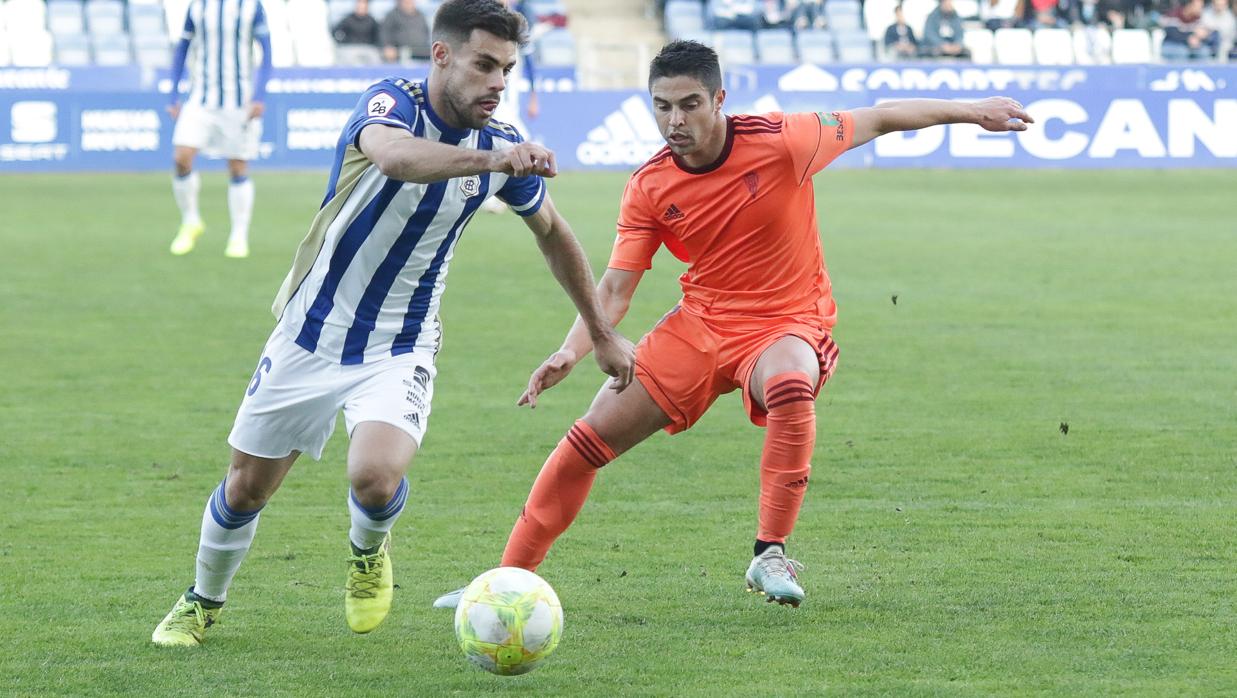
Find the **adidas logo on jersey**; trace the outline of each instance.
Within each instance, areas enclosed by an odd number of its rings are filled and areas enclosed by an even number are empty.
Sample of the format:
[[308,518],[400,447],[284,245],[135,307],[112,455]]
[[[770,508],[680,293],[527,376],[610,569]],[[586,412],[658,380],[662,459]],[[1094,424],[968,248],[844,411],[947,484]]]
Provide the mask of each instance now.
[[579,145],[576,154],[579,161],[586,165],[641,165],[665,144],[652,113],[641,96],[632,96],[623,101],[618,109],[607,116],[602,124],[588,133],[586,142]]
[[664,213],[663,218],[663,222],[667,222],[684,218],[685,214],[675,205],[671,204]]

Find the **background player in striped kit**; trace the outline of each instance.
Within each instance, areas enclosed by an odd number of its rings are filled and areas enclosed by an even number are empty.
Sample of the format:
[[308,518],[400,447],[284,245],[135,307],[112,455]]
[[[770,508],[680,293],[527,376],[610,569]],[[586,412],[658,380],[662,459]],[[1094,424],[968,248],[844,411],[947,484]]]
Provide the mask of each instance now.
[[[615,325],[623,318],[639,282],[662,244],[689,267],[680,278],[684,298],[638,343],[636,381],[620,395],[603,390],[548,457],[506,544],[501,565],[535,570],[581,509],[599,469],[661,429],[675,434],[693,426],[722,394],[741,389],[744,408],[754,424],[767,427],[760,465],[760,489],[754,553],[746,574],[748,588],[782,604],[799,605],[805,597],[796,572],[801,565],[785,556],[785,543],[795,525],[808,483],[816,434],[815,398],[837,365],[838,350],[831,336],[837,313],[818,233],[812,177],[838,156],[885,133],[951,123],[975,123],[991,131],[1022,131],[1031,120],[1018,102],[994,97],[972,104],[938,100],[902,100],[847,112],[726,116],[722,111],[725,98],[717,56],[711,48],[688,40],[667,44],[650,66],[649,87],[658,124],[667,145],[633,174],[623,194],[612,257],[598,287],[601,301]],[[559,349],[534,372],[519,403],[535,406],[538,394],[560,382],[589,350],[589,339],[578,322]],[[460,592],[449,592],[434,603],[440,607],[455,607]]]
[[[248,233],[254,201],[254,185],[248,177],[248,162],[258,156],[266,84],[271,68],[271,45],[265,14],[260,0],[193,0],[188,7],[183,33],[174,55],[170,113],[176,124],[173,136],[175,173],[172,190],[182,216],[181,225],[170,252],[179,256],[190,252],[205,228],[198,206],[199,176],[192,168],[198,151],[227,158],[230,181],[228,195],[231,229],[225,253],[230,258],[248,257]],[[179,83],[187,65],[192,86],[183,106],[179,100]],[[253,74],[253,43],[261,46],[261,61],[255,78]]]
[[421,444],[430,413],[441,330],[437,312],[449,264],[461,232],[491,191],[525,219],[552,271],[583,317],[603,371],[615,377],[610,387],[620,392],[632,381],[634,347],[605,322],[584,252],[547,194],[542,177],[555,175],[553,154],[491,117],[525,36],[525,21],[493,0],[447,0],[436,15],[431,73],[426,83],[390,78],[371,87],[362,97],[340,137],[323,201],[272,309],[280,320],[264,349],[229,436],[234,454],[226,477],[210,497],[203,513],[195,582],[152,633],[155,644],[194,646],[218,615],[232,579],[251,544],[261,510],[301,452],[319,458],[342,408],[351,440],[348,456],[350,544],[344,615],[353,632],[370,632],[382,622],[390,608],[393,584],[388,535],[408,499],[407,467]]

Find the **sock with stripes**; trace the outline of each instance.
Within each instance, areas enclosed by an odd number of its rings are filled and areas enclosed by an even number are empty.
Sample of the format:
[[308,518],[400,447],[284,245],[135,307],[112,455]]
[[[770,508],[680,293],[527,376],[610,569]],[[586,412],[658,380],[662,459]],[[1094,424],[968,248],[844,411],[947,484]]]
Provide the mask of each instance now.
[[354,491],[350,490],[348,504],[351,520],[349,539],[356,552],[363,552],[371,554],[377,550],[402,513],[407,499],[409,487],[407,479],[402,478],[395,492],[389,501],[377,508],[367,508],[359,502]]
[[226,477],[209,497],[203,517],[196,566],[196,577],[194,586],[191,591],[199,597],[214,602],[221,603],[226,600],[227,590],[235,574],[249,550],[255,535],[261,508],[251,511],[236,511],[226,503]]
[[545,557],[555,540],[569,527],[583,506],[599,469],[617,457],[613,451],[585,421],[580,420],[575,423],[548,458],[536,479],[525,505],[511,533],[502,557],[502,565],[535,570]]
[[193,171],[186,175],[182,176],[174,174],[172,182],[174,197],[182,216],[182,225],[197,225],[201,223],[201,218],[198,205],[198,197],[200,185],[200,180],[197,172]]
[[247,242],[254,201],[254,183],[246,176],[232,177],[228,191],[228,200],[231,223],[229,242]]
[[799,372],[788,372],[773,376],[766,382],[765,404],[768,414],[766,436],[761,459],[759,510],[757,540],[766,543],[783,543],[793,530],[808,483],[816,432],[814,388],[806,374]]

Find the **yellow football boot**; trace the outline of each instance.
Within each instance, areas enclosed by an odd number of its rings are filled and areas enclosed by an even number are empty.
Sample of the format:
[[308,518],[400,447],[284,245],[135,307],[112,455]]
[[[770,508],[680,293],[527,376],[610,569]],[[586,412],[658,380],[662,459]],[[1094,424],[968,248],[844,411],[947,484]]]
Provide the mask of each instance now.
[[152,643],[162,646],[180,646],[193,647],[201,644],[206,629],[217,621],[221,613],[221,607],[207,608],[198,600],[191,600],[186,593],[180,597],[174,607],[158,625],[152,635]]
[[177,234],[170,247],[170,252],[174,255],[178,256],[187,254],[194,249],[197,239],[203,234],[205,227],[201,221],[195,224],[182,224]]
[[390,539],[389,533],[378,551],[370,555],[353,555],[348,558],[348,572],[345,589],[345,616],[349,628],[355,633],[368,633],[380,625],[388,614],[393,598],[393,572],[389,553]]

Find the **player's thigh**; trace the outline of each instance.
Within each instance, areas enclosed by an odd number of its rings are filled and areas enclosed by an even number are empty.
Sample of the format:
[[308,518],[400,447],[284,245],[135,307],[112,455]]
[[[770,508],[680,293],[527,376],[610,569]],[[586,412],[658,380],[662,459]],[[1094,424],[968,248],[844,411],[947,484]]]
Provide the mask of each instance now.
[[177,147],[183,147],[193,149],[194,153],[210,145],[214,131],[214,123],[210,112],[199,104],[185,104],[181,109],[173,131],[172,144]]
[[764,409],[764,387],[769,379],[780,374],[794,372],[806,374],[811,385],[817,386],[820,376],[820,360],[814,347],[806,340],[798,336],[788,334],[778,339],[760,353],[755,363],[747,388],[750,399]]
[[268,341],[244,395],[228,442],[234,449],[254,457],[272,460],[284,459],[296,452],[306,453],[318,460],[326,443],[333,432],[337,413],[342,402],[343,387],[339,383],[339,366],[317,356],[296,345],[277,328]]
[[257,159],[262,131],[262,120],[249,118],[247,111],[243,109],[220,109],[217,115],[217,140],[215,147],[218,153],[229,160],[246,162]]
[[343,367],[343,371],[355,374],[343,404],[346,425],[352,442],[349,452],[349,473],[358,477],[369,471],[377,473],[396,473],[402,477],[426,433],[431,410],[436,370],[432,353],[413,352],[365,364]]
[[358,424],[352,431],[347,460],[348,479],[358,494],[374,490],[392,494],[406,473],[410,464],[418,449],[418,444],[405,430],[387,423],[375,421],[365,421]]
[[601,388],[583,419],[616,454],[622,454],[658,431],[670,425],[672,420],[653,399],[640,381],[634,380],[620,393],[610,388],[608,383]]

